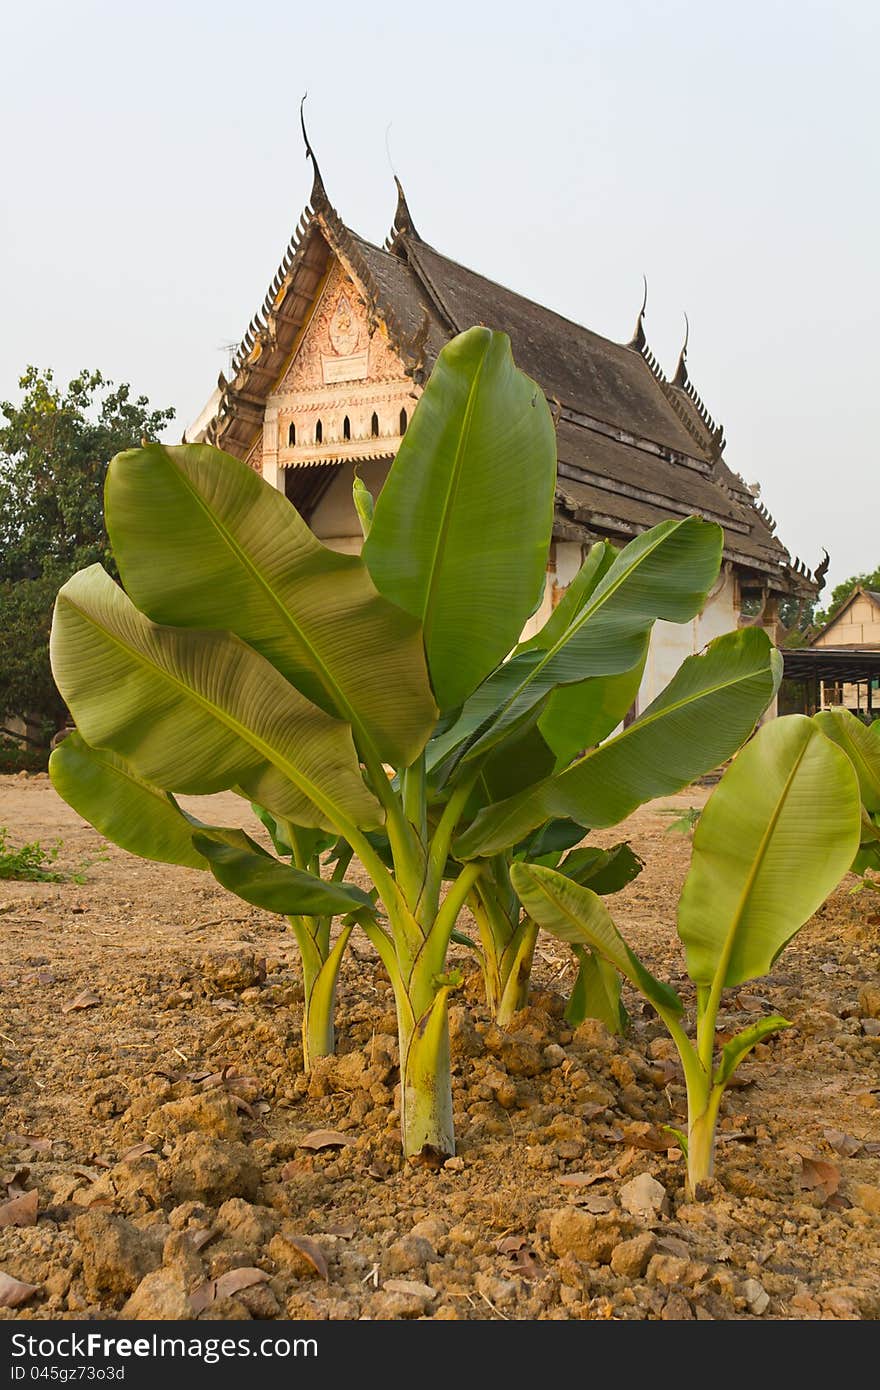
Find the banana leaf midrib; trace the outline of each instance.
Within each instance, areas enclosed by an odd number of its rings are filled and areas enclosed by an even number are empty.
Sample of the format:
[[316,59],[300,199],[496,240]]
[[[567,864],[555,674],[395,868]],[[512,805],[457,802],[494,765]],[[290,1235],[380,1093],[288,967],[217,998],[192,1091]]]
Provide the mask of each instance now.
[[[516,815],[519,810],[538,789],[560,781],[569,774],[582,767],[599,754],[625,740],[631,740],[638,731],[646,729],[661,719],[676,713],[701,699],[710,697],[745,683],[762,674],[762,669],[758,669],[695,691],[690,696],[674,701],[640,717],[628,728],[597,746],[567,768],[507,799],[517,804],[510,805],[507,815]],[[505,820],[499,820],[494,831],[496,837],[504,829]]]
[[[812,738],[807,738],[786,778],[764,831],[747,878],[744,884],[711,981],[713,998],[720,998],[742,920],[753,888],[768,851],[769,846],[790,791],[791,785],[812,742]],[[701,981],[695,979],[695,983],[706,983]]]
[[[500,721],[517,700],[535,681],[550,661],[579,633],[582,628],[619,590],[637,568],[652,555],[674,533],[672,528],[661,536],[632,563],[622,570],[616,581],[597,598],[595,593],[590,597],[582,610],[572,621],[564,632],[528,672],[518,686],[494,712],[486,716],[470,740],[472,747],[478,743],[483,733]],[[576,676],[570,681],[557,684],[577,684],[582,678]],[[647,625],[652,625],[655,619],[646,619]],[[675,530],[685,523],[674,523]],[[510,659],[515,661],[517,653]]]
[[433,615],[436,601],[440,567],[438,557],[444,552],[455,501],[463,470],[462,463],[464,452],[469,438],[476,405],[477,388],[482,376],[491,347],[490,343],[481,357],[479,367],[469,386],[467,403],[461,428],[442,510],[442,520],[437,529],[435,545],[429,570],[429,581],[423,608],[422,623],[425,645],[429,647],[433,624]]

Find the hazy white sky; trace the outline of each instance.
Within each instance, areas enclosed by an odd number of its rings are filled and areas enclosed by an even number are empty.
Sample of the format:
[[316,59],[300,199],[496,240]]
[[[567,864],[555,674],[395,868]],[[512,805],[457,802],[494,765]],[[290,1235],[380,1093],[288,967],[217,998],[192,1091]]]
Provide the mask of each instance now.
[[91,365],[178,410],[175,439],[201,406],[263,296],[311,187],[298,129],[298,99],[307,88],[310,131],[330,195],[348,225],[381,242],[395,207],[384,132],[421,234],[444,252],[614,339],[630,337],[648,273],[648,340],[670,373],[689,312],[691,376],[711,411],[727,426],[729,464],[761,487],[785,543],[812,566],[824,542],[832,554],[831,583],[880,563],[878,456],[878,49],[880,9],[875,0],[649,0],[386,4],[347,0],[321,5],[276,0],[127,3],[33,1],[4,9],[0,127],[4,135],[0,194],[0,398],[14,396],[25,364],[53,367],[61,379]]

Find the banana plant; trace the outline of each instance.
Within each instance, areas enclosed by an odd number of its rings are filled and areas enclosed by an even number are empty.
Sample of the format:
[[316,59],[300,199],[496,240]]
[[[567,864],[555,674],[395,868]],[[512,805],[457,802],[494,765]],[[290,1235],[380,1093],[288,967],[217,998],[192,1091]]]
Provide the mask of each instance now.
[[[347,846],[340,847],[329,882],[320,877],[320,855],[334,847],[334,837],[280,822],[260,807],[253,808],[268,828],[279,858],[274,858],[242,830],[206,826],[183,810],[171,795],[141,778],[127,762],[108,750],[92,749],[75,730],[51,753],[49,775],[57,793],[107,839],[128,852],[151,860],[212,872],[217,881],[242,900],[286,917],[293,932],[301,957],[304,994],[302,1028],[303,1064],[308,1072],[315,1058],[332,1055],[335,1049],[334,1007],[340,966],[358,912],[373,909],[372,899],[355,885],[342,882],[353,853]],[[331,946],[331,921],[340,915],[342,928]]]
[[[496,1022],[503,1026],[509,1024],[514,1014],[527,1005],[532,963],[539,930],[539,924],[523,910],[510,879],[511,864],[523,858],[557,868],[559,872],[603,895],[617,892],[638,875],[643,863],[626,842],[605,850],[594,847],[580,847],[565,854],[563,849],[546,849],[555,840],[581,841],[587,831],[571,822],[558,822],[537,833],[535,849],[543,852],[536,856],[527,849],[518,851],[516,858],[502,852],[490,857],[467,902],[478,928],[478,956],[483,974],[487,1004]],[[566,1020],[576,1026],[588,1016],[600,1016],[613,1032],[621,1032],[625,1022],[616,974],[604,980],[599,963],[584,949],[578,953],[578,972],[565,1012]]]
[[680,1055],[687,1089],[687,1133],[677,1135],[686,1153],[689,1192],[712,1175],[716,1124],[722,1097],[739,1064],[760,1041],[791,1025],[780,1015],[767,1016],[725,1042],[716,1058],[716,1025],[724,991],[767,974],[786,944],[837,885],[850,866],[860,838],[859,784],[849,758],[810,719],[795,714],[766,723],[724,774],[707,803],[695,831],[691,865],[679,900],[677,924],[696,998],[695,1037],[686,1031],[683,1001],[671,986],[655,978],[624,941],[599,895],[542,865],[514,863],[510,876],[525,909],[545,930],[577,947],[588,948],[633,985],[661,1017]]
[[[233,790],[264,808],[278,823],[329,835],[356,855],[375,890],[354,915],[382,960],[394,988],[400,1041],[402,1139],[406,1156],[434,1163],[454,1153],[447,1000],[459,981],[447,968],[447,949],[462,909],[488,871],[486,861],[555,819],[586,827],[614,825],[650,796],[668,794],[727,759],[747,737],[778,684],[778,659],[758,629],[729,634],[686,663],[665,695],[624,733],[607,738],[639,673],[655,619],[686,623],[700,611],[721,565],[722,532],[696,516],[662,523],[623,548],[594,550],[537,638],[516,648],[524,624],[542,601],[553,518],[555,443],[551,414],[540,388],[515,367],[506,335],[475,327],[452,340],[439,355],[378,500],[359,499],[367,536],[361,557],[323,547],[286,499],[241,462],[207,445],[148,446],[118,456],[107,471],[106,525],[123,588],[97,566],[76,575],[59,591],[51,639],[52,671],[86,743],[120,757],[143,780],[173,796]],[[304,858],[304,904],[318,880]],[[313,915],[314,909],[286,899],[292,914]],[[591,750],[568,767],[573,751]]]

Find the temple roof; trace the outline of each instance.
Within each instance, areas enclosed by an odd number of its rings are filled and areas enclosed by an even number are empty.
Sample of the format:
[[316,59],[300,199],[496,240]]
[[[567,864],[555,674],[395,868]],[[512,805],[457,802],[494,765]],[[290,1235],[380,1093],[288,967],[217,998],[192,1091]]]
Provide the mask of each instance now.
[[234,360],[232,381],[221,376],[216,396],[197,423],[197,434],[244,458],[260,434],[265,403],[289,365],[334,259],[338,259],[362,292],[370,321],[383,328],[408,374],[421,386],[447,340],[476,323],[508,332],[517,364],[541,384],[557,420],[559,465],[556,530],[558,538],[628,537],[659,521],[696,512],[724,525],[726,556],[745,571],[746,583],[813,597],[823,581],[790,555],[775,534],[775,521],[723,459],[724,437],[688,378],[685,345],[675,375],[668,379],[647,344],[641,310],[634,339],[627,344],[616,343],[455,262],[425,242],[417,233],[399,182],[397,211],[389,239],[381,249],[347,227],[331,205],[316,167],[311,206],[305,211],[258,314],[253,318]]

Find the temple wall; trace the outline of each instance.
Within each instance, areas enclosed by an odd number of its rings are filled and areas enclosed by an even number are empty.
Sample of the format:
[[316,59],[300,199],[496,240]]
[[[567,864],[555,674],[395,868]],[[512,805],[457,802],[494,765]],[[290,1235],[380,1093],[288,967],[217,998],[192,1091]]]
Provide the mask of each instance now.
[[714,638],[737,628],[739,619],[736,581],[731,567],[726,564],[702,611],[688,623],[680,624],[659,620],[654,625],[644,674],[638,697],[638,711],[642,712],[670,682],[685,659],[701,650]]
[[359,519],[354,506],[352,494],[355,466],[360,477],[375,499],[378,495],[390,469],[389,460],[369,460],[358,464],[348,463],[341,465],[330,486],[311,514],[309,524],[316,536],[330,548],[348,553],[359,553],[362,542],[362,533]]

